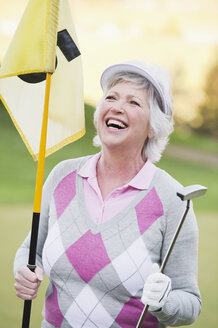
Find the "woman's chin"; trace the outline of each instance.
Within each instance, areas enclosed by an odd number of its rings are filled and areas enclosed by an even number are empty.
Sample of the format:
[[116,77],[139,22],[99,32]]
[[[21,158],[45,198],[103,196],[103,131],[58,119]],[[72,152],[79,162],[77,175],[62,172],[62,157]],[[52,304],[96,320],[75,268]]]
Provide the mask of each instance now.
[[123,149],[121,150],[125,149],[125,142],[121,142],[120,140],[120,142],[116,140],[106,140],[108,141],[103,141],[102,144],[103,148],[106,148],[112,151],[114,150],[121,149]]
[[116,134],[117,135],[113,134],[108,134],[104,136],[102,136],[100,137],[102,145],[110,146],[115,147],[123,145],[125,145],[125,140],[124,136]]

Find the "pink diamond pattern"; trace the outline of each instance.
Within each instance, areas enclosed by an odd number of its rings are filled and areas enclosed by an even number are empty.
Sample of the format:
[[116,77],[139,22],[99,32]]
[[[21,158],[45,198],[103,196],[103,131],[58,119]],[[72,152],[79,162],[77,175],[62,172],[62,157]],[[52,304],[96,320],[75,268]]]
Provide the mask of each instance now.
[[[120,327],[125,328],[129,328],[136,327],[137,324],[144,307],[144,304],[139,300],[133,297],[132,297],[123,307],[119,314],[115,320]],[[149,312],[148,312],[142,326],[142,328],[157,328],[158,326],[158,320]]]
[[58,218],[60,217],[66,208],[74,197],[76,193],[76,171],[74,171],[63,178],[56,188],[54,192],[54,197],[56,209],[57,217]]
[[49,296],[47,298],[45,302],[45,319],[51,324],[56,327],[60,327],[62,323],[63,319],[63,316],[60,310],[58,302],[57,291],[54,285],[52,285],[53,291],[53,293]]
[[87,283],[101,270],[107,265],[111,262],[104,245],[101,237],[100,233],[94,235],[90,230],[86,233],[72,245],[66,250],[67,257],[81,278]]
[[155,189],[156,188],[152,188],[152,190],[147,194],[145,198],[144,198],[139,202],[135,208],[137,216],[140,233],[143,234],[159,217],[163,215],[163,207]]

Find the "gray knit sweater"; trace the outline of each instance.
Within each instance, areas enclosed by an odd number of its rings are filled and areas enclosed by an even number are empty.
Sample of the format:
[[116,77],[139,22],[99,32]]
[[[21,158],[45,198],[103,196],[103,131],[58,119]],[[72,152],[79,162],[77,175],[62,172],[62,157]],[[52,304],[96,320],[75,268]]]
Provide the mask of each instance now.
[[[43,189],[43,193],[37,252],[37,265],[42,266],[49,278],[50,282],[45,298],[43,328],[59,327],[64,328],[72,327],[77,328],[105,328],[114,327],[135,328],[144,304],[140,301],[144,284],[154,262],[161,264],[179,221],[185,210],[186,204],[177,197],[176,193],[182,186],[163,170],[158,168],[148,190],[141,191],[125,209],[114,217],[102,224],[97,225],[91,219],[85,204],[83,188],[83,179],[77,173],[88,157],[62,161],[52,171],[47,179]],[[172,278],[172,291],[167,302],[160,312],[149,312],[144,323],[143,328],[156,328],[191,324],[199,316],[201,304],[197,280],[198,230],[192,206],[183,227],[165,270],[165,274]],[[21,267],[27,264],[30,237],[29,234],[17,252],[14,265],[15,272]]]

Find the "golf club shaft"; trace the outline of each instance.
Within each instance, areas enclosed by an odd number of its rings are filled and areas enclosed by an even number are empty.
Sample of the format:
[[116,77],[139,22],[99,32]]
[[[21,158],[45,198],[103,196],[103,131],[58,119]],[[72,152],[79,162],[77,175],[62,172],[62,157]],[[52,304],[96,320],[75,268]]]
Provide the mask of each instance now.
[[160,271],[162,274],[165,268],[172,251],[177,239],[181,229],[185,220],[190,207],[190,200],[187,200],[187,203],[185,212],[178,225],[174,235],[172,239],[171,243],[167,251],[163,261],[160,268]]
[[138,328],[142,327],[142,325],[147,314],[149,307],[149,305],[146,305],[143,310],[141,314],[138,322],[136,328]]
[[[186,217],[190,207],[190,200],[187,200],[187,204],[185,212],[178,225],[169,247],[162,263],[160,268],[160,272],[163,273],[164,270],[168,261],[174,246],[179,234]],[[141,328],[144,320],[148,311],[149,307],[149,305],[145,305],[138,322],[136,328]]]

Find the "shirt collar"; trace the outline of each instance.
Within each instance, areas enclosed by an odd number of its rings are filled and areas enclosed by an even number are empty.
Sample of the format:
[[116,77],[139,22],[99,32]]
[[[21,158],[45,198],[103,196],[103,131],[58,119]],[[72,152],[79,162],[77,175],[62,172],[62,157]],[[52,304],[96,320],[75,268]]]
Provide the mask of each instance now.
[[81,177],[86,178],[92,178],[96,177],[96,169],[97,163],[99,159],[101,156],[101,152],[94,155],[86,161],[86,162],[81,168],[78,173]]
[[[156,171],[157,167],[148,159],[145,163],[144,165],[134,178],[127,184],[121,188],[130,186],[136,189],[141,189],[139,190],[148,189]],[[96,178],[96,166],[99,159],[101,155],[101,152],[94,155],[89,159],[87,161],[78,172],[79,175],[84,178]]]
[[157,167],[148,159],[145,163],[143,167],[141,169],[137,174],[128,184],[129,185],[137,189],[148,189],[156,171]]

